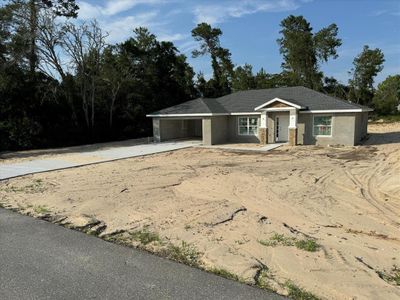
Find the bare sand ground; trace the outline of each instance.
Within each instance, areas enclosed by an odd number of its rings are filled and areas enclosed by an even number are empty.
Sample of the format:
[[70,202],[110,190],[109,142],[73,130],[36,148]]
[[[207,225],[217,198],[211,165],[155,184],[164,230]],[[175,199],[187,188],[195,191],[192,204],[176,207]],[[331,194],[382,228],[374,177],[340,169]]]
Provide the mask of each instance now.
[[[215,267],[225,269],[252,283],[262,267],[267,272],[265,284],[283,294],[287,292],[282,283],[288,280],[322,298],[333,299],[400,299],[400,288],[396,284],[394,265],[400,266],[400,123],[369,125],[370,137],[363,146],[335,148],[309,146],[295,147],[282,147],[266,153],[225,151],[195,148],[71,169],[27,176],[0,183],[0,204],[33,215],[55,215],[68,217],[61,222],[82,226],[94,219],[102,221],[101,236],[121,230],[135,231],[147,226],[150,231],[156,232],[165,240],[177,245],[183,241],[194,244],[201,253],[201,262],[204,268]],[[294,241],[316,241],[320,246],[315,253],[299,249]],[[156,249],[157,245],[149,244],[147,249]]]

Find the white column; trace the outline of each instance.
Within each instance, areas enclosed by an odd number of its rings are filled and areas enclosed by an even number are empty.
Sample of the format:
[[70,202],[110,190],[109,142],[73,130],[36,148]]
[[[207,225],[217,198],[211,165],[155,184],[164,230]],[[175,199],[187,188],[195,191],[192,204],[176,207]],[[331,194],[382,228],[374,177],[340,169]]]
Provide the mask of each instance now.
[[297,127],[298,116],[297,111],[296,109],[290,109],[289,128],[296,129]]

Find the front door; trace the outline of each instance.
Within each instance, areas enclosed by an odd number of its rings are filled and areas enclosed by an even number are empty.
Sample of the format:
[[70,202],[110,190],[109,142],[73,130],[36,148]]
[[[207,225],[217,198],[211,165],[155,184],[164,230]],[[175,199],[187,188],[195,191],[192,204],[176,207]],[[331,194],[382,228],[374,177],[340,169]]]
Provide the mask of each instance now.
[[276,129],[276,142],[287,142],[288,140],[288,135],[289,119],[289,115],[287,114],[283,115],[277,115],[275,119]]

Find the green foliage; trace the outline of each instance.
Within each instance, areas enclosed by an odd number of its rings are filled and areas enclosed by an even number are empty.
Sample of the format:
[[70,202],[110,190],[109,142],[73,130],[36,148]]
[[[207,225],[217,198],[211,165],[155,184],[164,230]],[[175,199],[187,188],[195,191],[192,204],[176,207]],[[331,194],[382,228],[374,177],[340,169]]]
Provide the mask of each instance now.
[[317,244],[315,240],[311,239],[305,239],[303,240],[298,240],[295,242],[295,246],[299,249],[311,252],[313,252],[317,251],[320,247],[321,246]]
[[240,281],[240,280],[239,276],[233,273],[232,273],[225,269],[221,268],[214,267],[210,269],[207,270],[210,272],[222,277],[233,280]]
[[260,288],[268,290],[273,290],[269,282],[269,279],[273,278],[272,277],[269,273],[269,271],[267,267],[262,267],[258,272],[256,278],[256,280],[255,284]]
[[383,70],[383,64],[385,60],[383,52],[379,48],[374,49],[370,49],[369,46],[365,45],[362,52],[354,59],[353,64],[353,69],[351,70],[352,78],[349,82],[350,88],[349,99],[357,103],[368,105],[371,103],[373,96],[374,89],[373,85],[375,76]]
[[328,94],[337,98],[344,99],[348,98],[347,97],[348,91],[348,87],[340,83],[333,77],[325,77],[324,80],[324,84],[323,88],[324,92]]
[[46,214],[51,212],[51,210],[50,210],[45,206],[37,205],[39,206],[34,206],[33,209],[35,213],[40,214]]
[[221,47],[219,38],[222,32],[219,28],[214,28],[210,25],[206,23],[199,23],[192,31],[193,38],[200,43],[200,48],[191,52],[194,58],[208,54],[211,58],[211,63],[213,71],[213,78],[206,83],[204,77],[200,78],[201,82],[198,83],[200,93],[205,97],[218,97],[231,93],[231,83],[234,71],[233,70],[234,66],[231,60],[231,54],[228,49]]
[[77,5],[75,0],[41,0],[42,3],[48,8],[52,9],[55,13],[56,15],[61,16],[68,17],[72,17],[76,18],[78,14],[78,12],[79,6]]
[[259,243],[265,246],[270,246],[272,247],[280,245],[285,246],[293,246],[295,241],[295,238],[290,237],[286,237],[286,236],[282,234],[274,233],[272,237],[268,240],[259,240]]
[[302,85],[313,89],[320,90],[322,86],[322,79],[323,75],[319,68],[319,61],[323,62],[327,62],[330,57],[334,59],[338,57],[336,49],[341,45],[341,40],[337,38],[338,30],[336,24],[332,24],[325,28],[314,34],[310,23],[302,16],[295,16],[291,15],[280,22],[282,37],[277,40],[280,47],[280,53],[282,54],[284,61],[282,65],[284,72],[291,73],[287,77],[289,85]]
[[[104,35],[96,24],[73,25],[68,22],[57,26],[54,22],[67,22],[49,17],[38,20],[40,27],[40,42],[37,54],[41,56],[42,67],[61,75],[56,79],[37,71],[32,75],[28,57],[29,48],[24,38],[28,25],[12,18],[20,7],[8,5],[0,8],[0,62],[0,141],[0,150],[12,150],[45,147],[65,146],[69,145],[139,137],[151,135],[153,123],[144,115],[162,108],[180,103],[197,96],[193,80],[194,72],[187,62],[185,56],[180,54],[172,43],[159,41],[145,28],[134,29],[133,36],[121,44],[109,46],[96,46],[96,43],[103,43]],[[65,64],[60,64],[56,56],[52,56],[53,51],[62,54],[73,62],[70,69],[63,69]],[[80,56],[73,59],[74,51],[80,52]],[[82,51],[77,48],[81,42]],[[14,31],[17,27],[22,29]]]
[[392,115],[376,115],[372,116],[372,121],[375,122],[380,122],[389,123],[396,122],[400,122],[400,113]]
[[379,271],[377,272],[380,277],[384,280],[390,284],[397,285],[395,286],[400,286],[400,267],[396,266],[398,265],[393,265],[392,269],[388,272],[383,271]]
[[266,240],[258,240],[258,241],[261,245],[270,247],[281,246],[295,246],[299,249],[306,251],[313,252],[319,250],[320,246],[315,240],[310,238],[302,239],[297,239],[293,237],[288,237],[282,234],[274,233],[270,239]]
[[160,242],[161,240],[158,234],[157,233],[151,232],[146,228],[145,228],[142,230],[131,232],[130,231],[130,235],[132,239],[138,241],[142,244],[145,245],[149,244],[153,242]]
[[298,300],[318,300],[319,298],[311,293],[299,287],[292,282],[291,281],[287,281],[285,284],[285,286],[288,290],[288,295],[291,299]]
[[176,246],[172,244],[169,245],[164,255],[171,259],[185,264],[191,266],[199,266],[200,262],[199,260],[200,256],[200,253],[195,246],[184,241],[183,240],[180,246]]
[[256,79],[253,74],[252,70],[252,66],[248,64],[246,64],[242,67],[240,66],[235,69],[232,81],[232,87],[233,91],[246,90],[254,89],[257,87],[256,84]]
[[391,114],[398,113],[397,107],[400,105],[400,75],[396,75],[392,76],[388,76],[383,82],[378,85],[378,88],[373,98],[373,103],[376,111],[380,114]]
[[47,188],[44,184],[44,182],[40,179],[36,179],[30,184],[22,186],[18,186],[10,185],[12,186],[7,186],[1,189],[7,192],[24,193],[40,193],[44,192]]

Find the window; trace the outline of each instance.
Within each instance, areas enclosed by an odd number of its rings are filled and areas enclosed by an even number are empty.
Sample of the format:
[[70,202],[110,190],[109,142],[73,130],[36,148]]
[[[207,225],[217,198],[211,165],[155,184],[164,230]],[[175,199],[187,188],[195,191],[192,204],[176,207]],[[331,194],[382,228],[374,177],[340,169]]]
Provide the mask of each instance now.
[[313,123],[313,135],[316,136],[331,136],[332,134],[332,116],[314,116]]
[[256,117],[239,117],[238,120],[238,129],[239,135],[257,135],[258,133],[258,118]]

